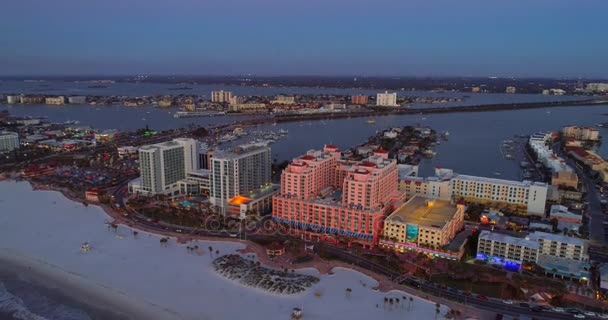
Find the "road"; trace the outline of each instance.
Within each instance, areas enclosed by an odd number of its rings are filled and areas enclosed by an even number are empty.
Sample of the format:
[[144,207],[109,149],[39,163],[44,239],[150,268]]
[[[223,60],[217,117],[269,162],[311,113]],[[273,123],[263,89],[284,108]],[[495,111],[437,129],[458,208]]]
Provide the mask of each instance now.
[[560,147],[560,143],[553,143],[553,150],[566,161],[568,165],[575,169],[580,181],[583,183],[586,193],[585,199],[588,203],[585,210],[585,213],[589,219],[588,223],[589,239],[596,245],[606,245],[607,234],[604,228],[603,221],[604,223],[604,215],[601,204],[601,197],[596,187],[596,183],[589,177],[575,161],[563,153]]
[[[343,260],[396,281],[402,291],[419,296],[432,296],[439,301],[444,299],[482,310],[505,314],[505,315],[518,316],[526,315],[532,318],[541,320],[560,319],[575,319],[572,314],[548,310],[540,311],[533,311],[528,307],[523,307],[517,304],[507,304],[500,300],[492,298],[480,298],[474,295],[468,295],[463,291],[447,288],[441,288],[430,282],[397,273],[383,265],[354,254],[342,248],[324,243],[316,243],[315,251],[333,255]],[[171,232],[185,234],[223,238],[247,237],[253,240],[258,239],[276,239],[277,235],[250,234],[242,235],[238,234],[220,233],[215,231],[195,229],[167,224],[161,222],[155,223],[133,212],[128,218],[134,226],[138,226],[164,233]],[[112,193],[115,202],[125,208],[124,197],[126,193],[126,183],[115,189]],[[587,316],[586,319],[601,319]],[[280,237],[288,239],[287,235]]]

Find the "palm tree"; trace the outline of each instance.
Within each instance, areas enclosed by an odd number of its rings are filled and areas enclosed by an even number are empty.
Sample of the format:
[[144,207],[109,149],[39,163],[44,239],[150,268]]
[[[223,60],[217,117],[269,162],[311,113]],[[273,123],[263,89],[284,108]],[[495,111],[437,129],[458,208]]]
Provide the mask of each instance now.
[[413,297],[409,297],[409,299],[410,305],[409,303],[410,307],[410,310],[414,309],[413,308]]
[[210,246],[208,247],[210,254],[211,258],[214,258],[212,257],[213,251],[213,250],[212,246]]
[[440,312],[440,304],[438,303],[436,303],[435,316],[435,318],[436,320]]
[[352,291],[352,289],[350,288],[346,288],[345,293],[347,298],[350,298]]
[[133,231],[133,237],[136,238],[137,238],[138,232],[137,231]]
[[218,250],[216,250],[216,255],[219,256],[220,251]]

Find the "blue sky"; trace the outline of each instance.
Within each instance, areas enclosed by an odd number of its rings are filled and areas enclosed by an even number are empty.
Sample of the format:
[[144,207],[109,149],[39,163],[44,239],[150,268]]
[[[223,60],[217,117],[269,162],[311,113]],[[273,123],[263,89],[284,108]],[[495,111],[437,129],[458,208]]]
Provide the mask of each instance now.
[[608,77],[607,0],[601,0],[374,0],[128,0],[3,0],[0,28],[0,75],[33,74],[215,74],[308,75],[429,76]]

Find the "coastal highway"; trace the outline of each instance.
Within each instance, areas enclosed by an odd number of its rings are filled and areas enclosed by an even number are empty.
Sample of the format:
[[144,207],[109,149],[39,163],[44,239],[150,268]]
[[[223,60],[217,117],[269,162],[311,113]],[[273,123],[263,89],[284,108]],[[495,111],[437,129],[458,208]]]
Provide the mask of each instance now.
[[[527,306],[523,306],[516,302],[512,304],[507,304],[501,300],[472,295],[462,291],[449,288],[443,288],[424,280],[397,273],[383,265],[351,253],[345,249],[324,243],[315,243],[315,251],[332,255],[372,272],[380,274],[389,278],[399,285],[403,291],[422,297],[427,296],[454,301],[464,305],[507,315],[518,316],[525,315],[535,319],[543,320],[558,319],[575,319],[573,314],[565,312],[557,312],[550,310],[534,310]],[[134,227],[139,226],[149,230],[155,230],[164,234],[168,232],[178,234],[185,234],[223,238],[232,238],[244,236],[250,239],[276,239],[277,235],[251,234],[244,235],[238,234],[231,234],[227,232],[219,233],[215,231],[195,229],[167,224],[161,222],[155,223],[136,213],[131,211],[128,217]],[[124,184],[114,189],[111,193],[114,197],[114,202],[126,210],[124,198],[127,186],[125,182]],[[589,319],[600,319],[602,318],[585,316]],[[288,239],[287,235],[278,237]]]

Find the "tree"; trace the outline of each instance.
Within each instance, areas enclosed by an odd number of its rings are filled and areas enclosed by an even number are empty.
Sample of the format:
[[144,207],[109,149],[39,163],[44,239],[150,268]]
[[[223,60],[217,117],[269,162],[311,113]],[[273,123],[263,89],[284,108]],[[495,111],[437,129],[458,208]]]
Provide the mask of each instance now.
[[441,307],[439,303],[436,303],[435,316],[435,318],[436,320],[440,312],[440,307]]
[[410,304],[409,302],[410,308],[410,310],[413,310],[413,297],[409,297],[409,300]]
[[136,238],[137,238],[138,232],[137,231],[133,231],[133,237]]

